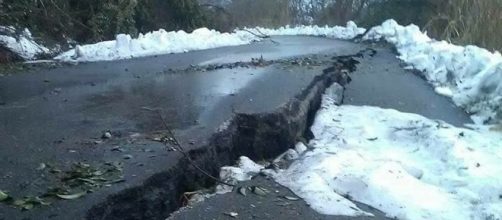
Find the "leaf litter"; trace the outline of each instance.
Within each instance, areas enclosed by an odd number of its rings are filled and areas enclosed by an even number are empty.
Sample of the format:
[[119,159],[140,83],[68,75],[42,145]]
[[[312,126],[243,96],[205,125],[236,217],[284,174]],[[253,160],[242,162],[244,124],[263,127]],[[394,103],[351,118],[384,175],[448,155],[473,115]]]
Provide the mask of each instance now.
[[96,166],[81,162],[73,164],[71,168],[65,171],[62,170],[52,165],[44,164],[44,169],[36,169],[43,172],[45,171],[55,176],[57,180],[53,185],[47,188],[45,193],[37,196],[27,196],[20,198],[12,198],[7,192],[0,190],[0,203],[2,203],[23,210],[30,210],[39,206],[46,206],[58,200],[72,200],[79,199],[90,193],[94,192],[104,187],[108,187],[114,184],[124,182],[122,163],[118,162],[109,162]]

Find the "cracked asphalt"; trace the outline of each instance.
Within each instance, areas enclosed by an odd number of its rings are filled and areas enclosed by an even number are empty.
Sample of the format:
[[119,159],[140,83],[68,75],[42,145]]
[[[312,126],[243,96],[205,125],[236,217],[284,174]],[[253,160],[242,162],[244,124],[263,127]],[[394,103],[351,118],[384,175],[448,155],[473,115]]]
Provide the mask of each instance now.
[[[351,74],[352,80],[345,92],[345,104],[362,105],[373,105],[421,114],[457,125],[469,122],[468,115],[457,108],[446,98],[438,95],[419,77],[401,68],[400,63],[389,48],[316,37],[295,36],[291,37],[272,37],[276,43],[267,41],[241,46],[110,62],[88,63],[51,69],[36,69],[30,72],[14,74],[0,77],[0,190],[7,192],[13,197],[34,196],[41,194],[54,184],[54,176],[47,172],[39,169],[41,164],[50,164],[63,170],[68,169],[75,163],[101,164],[109,162],[122,162],[124,182],[105,187],[76,200],[57,201],[48,206],[41,206],[25,212],[0,203],[0,219],[86,219],[88,210],[120,192],[143,184],[149,178],[174,166],[182,156],[178,153],[170,151],[165,145],[155,140],[165,132],[160,119],[146,109],[160,109],[181,142],[192,149],[204,146],[212,134],[237,112],[248,113],[260,113],[274,110],[302,91],[327,65],[295,65],[275,64],[260,66],[225,68],[210,71],[192,70],[193,66],[242,62],[248,62],[253,58],[262,57],[266,60],[288,59],[293,57],[315,55],[321,58],[354,54],[368,47],[373,47],[378,51],[375,57],[361,58],[358,70]],[[299,212],[324,219],[303,204]],[[113,135],[108,140],[101,137],[107,130]],[[284,214],[284,219],[302,219],[294,212],[297,217]]]

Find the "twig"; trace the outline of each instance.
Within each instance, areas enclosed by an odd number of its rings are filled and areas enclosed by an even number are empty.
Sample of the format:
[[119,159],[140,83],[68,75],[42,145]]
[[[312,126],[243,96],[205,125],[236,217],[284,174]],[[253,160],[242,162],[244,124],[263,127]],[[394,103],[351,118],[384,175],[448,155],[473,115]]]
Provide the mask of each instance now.
[[279,43],[271,39],[271,36],[264,34],[260,31],[258,29],[254,29],[260,34],[257,34],[247,29],[242,29],[242,30],[247,32],[259,38],[265,39],[269,39],[272,43],[276,44],[280,44]]
[[242,29],[245,31],[257,37],[262,38],[270,38],[270,36],[266,35],[264,35],[262,33],[259,33],[263,35],[260,35],[255,33],[247,29]]
[[160,109],[153,109],[145,107],[143,107],[143,109],[157,113],[167,131],[168,131],[168,135],[170,135],[173,143],[179,152],[181,152],[185,158],[187,158],[190,164],[204,175],[216,181],[217,182],[228,186],[235,187],[235,185],[225,182],[213,176],[206,171],[201,168],[192,160],[190,156],[184,149],[175,136],[174,133],[164,118],[162,114]]
[[270,36],[265,34],[262,32],[257,28],[253,29],[255,30],[260,34],[263,36],[265,36],[269,38],[270,38]]

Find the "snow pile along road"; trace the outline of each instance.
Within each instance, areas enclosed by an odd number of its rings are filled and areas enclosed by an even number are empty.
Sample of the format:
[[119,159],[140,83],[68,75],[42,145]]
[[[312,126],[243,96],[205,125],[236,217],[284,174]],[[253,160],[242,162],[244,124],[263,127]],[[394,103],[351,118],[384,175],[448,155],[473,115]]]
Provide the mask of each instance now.
[[452,97],[454,102],[468,111],[476,115],[472,118],[477,124],[490,123],[496,123],[502,121],[502,55],[498,52],[493,53],[487,50],[474,46],[468,46],[464,47],[451,44],[445,41],[437,41],[430,38],[415,25],[401,26],[393,20],[388,20],[381,25],[373,28],[365,35],[364,39],[369,40],[378,40],[383,39],[395,45],[400,55],[399,58],[408,64],[413,68],[423,72],[428,81],[432,83],[438,93]]
[[26,60],[32,60],[37,58],[37,56],[44,54],[49,54],[50,50],[45,47],[40,45],[34,41],[31,33],[28,29],[24,29],[21,33],[17,34],[15,28],[11,27],[0,26],[0,45],[5,47],[22,58]]
[[[56,60],[71,62],[75,61],[80,62],[107,61],[173,53],[179,53],[196,50],[208,49],[226,46],[232,46],[248,44],[252,42],[261,40],[258,36],[262,34],[271,35],[302,35],[325,36],[337,38],[348,39],[352,38],[366,30],[357,27],[354,22],[349,22],[346,27],[331,27],[303,26],[295,28],[287,27],[275,30],[258,28],[257,29],[237,30],[232,33],[223,33],[205,28],[197,29],[191,33],[187,33],[183,31],[168,32],[161,30],[145,34],[133,39],[130,35],[121,34],[117,36],[115,40],[102,42],[94,44],[79,46],[56,57]],[[257,36],[250,33],[248,31],[255,33]]]
[[322,106],[311,129],[315,137],[309,144],[313,150],[305,152],[288,168],[273,174],[276,181],[292,190],[320,213],[334,215],[367,215],[346,198],[369,205],[382,211],[390,217],[401,219],[481,219],[502,219],[502,165],[502,134],[489,131],[482,132],[454,127],[443,122],[431,120],[418,115],[373,107],[361,106],[335,106],[329,97],[325,97]]
[[116,60],[173,53],[180,53],[195,50],[199,50],[227,46],[232,46],[246,44],[256,40],[254,36],[248,33],[241,32],[233,33],[222,33],[204,28],[200,28],[191,33],[187,33],[183,31],[179,31],[167,32],[163,29],[145,34],[140,34],[138,38],[133,39],[130,35],[122,34],[117,35],[116,40],[101,42],[94,44],[79,46],[56,57],[55,59],[63,61],[77,61],[82,62],[103,61]]
[[338,26],[330,27],[326,26],[322,27],[314,26],[305,26],[291,27],[287,26],[276,29],[257,28],[251,29],[247,29],[253,32],[257,31],[259,33],[271,36],[276,35],[297,35],[318,36],[322,36],[331,38],[342,39],[352,39],[358,35],[362,34],[367,30],[363,28],[359,28],[353,21],[348,21],[346,27]]

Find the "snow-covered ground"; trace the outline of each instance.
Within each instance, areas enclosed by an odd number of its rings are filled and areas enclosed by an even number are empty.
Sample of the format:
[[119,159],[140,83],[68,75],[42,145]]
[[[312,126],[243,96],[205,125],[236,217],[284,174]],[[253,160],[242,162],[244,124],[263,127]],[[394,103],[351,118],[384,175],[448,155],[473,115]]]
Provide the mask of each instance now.
[[332,27],[303,26],[294,28],[290,27],[286,27],[275,30],[259,28],[254,29],[238,30],[231,33],[223,33],[205,28],[198,29],[190,33],[179,31],[168,32],[161,30],[145,34],[133,39],[131,36],[123,34],[118,35],[115,40],[102,42],[94,44],[78,46],[74,49],[63,53],[54,59],[58,60],[71,62],[75,61],[84,62],[103,61],[116,60],[172,53],[180,53],[189,51],[207,49],[228,46],[242,45],[261,40],[258,36],[263,34],[272,35],[302,35],[325,36],[344,39],[350,39],[366,30],[357,27],[354,22],[349,22],[346,27],[336,26]]
[[445,41],[437,41],[428,37],[427,34],[420,31],[419,27],[411,25],[405,27],[398,24],[393,20],[388,20],[381,25],[371,29],[364,38],[368,40],[378,40],[383,39],[395,45],[400,55],[399,58],[408,64],[413,68],[423,72],[428,81],[432,83],[437,93],[451,97],[456,104],[464,108],[469,112],[476,115],[472,118],[476,123],[481,124],[489,122],[498,123],[502,118],[502,55],[498,52],[493,52],[474,46],[459,46],[451,44]]
[[2,45],[9,49],[13,52],[21,57],[26,60],[32,60],[37,58],[37,56],[50,53],[49,49],[35,42],[30,31],[28,29],[24,29],[21,33],[17,34],[16,29],[12,27],[0,26],[0,45]]
[[[322,106],[311,129],[315,137],[309,144],[310,151],[301,143],[281,157],[293,161],[290,166],[282,170],[261,170],[273,177],[279,183],[289,188],[296,194],[304,199],[314,209],[322,214],[351,216],[372,215],[359,209],[352,201],[364,203],[382,211],[389,217],[401,219],[490,220],[502,219],[502,148],[502,130],[493,129],[473,130],[455,127],[441,121],[431,120],[415,114],[403,113],[395,110],[364,106],[337,106],[329,95],[325,95]],[[232,170],[240,176],[250,177],[241,173],[257,172],[260,167],[256,165],[241,166]],[[244,181],[249,178],[239,178]]]
[[347,209],[339,209],[341,203],[352,203],[344,197],[375,207],[390,216],[400,219],[502,219],[502,165],[502,137],[501,132],[482,132],[457,128],[442,122],[427,119],[422,116],[373,107],[335,106],[325,103],[323,109],[319,112],[312,130],[316,138],[309,143],[315,149],[304,154],[287,169],[274,176],[278,182],[288,187],[308,202],[314,209],[325,214],[345,214],[357,211],[353,204]]

